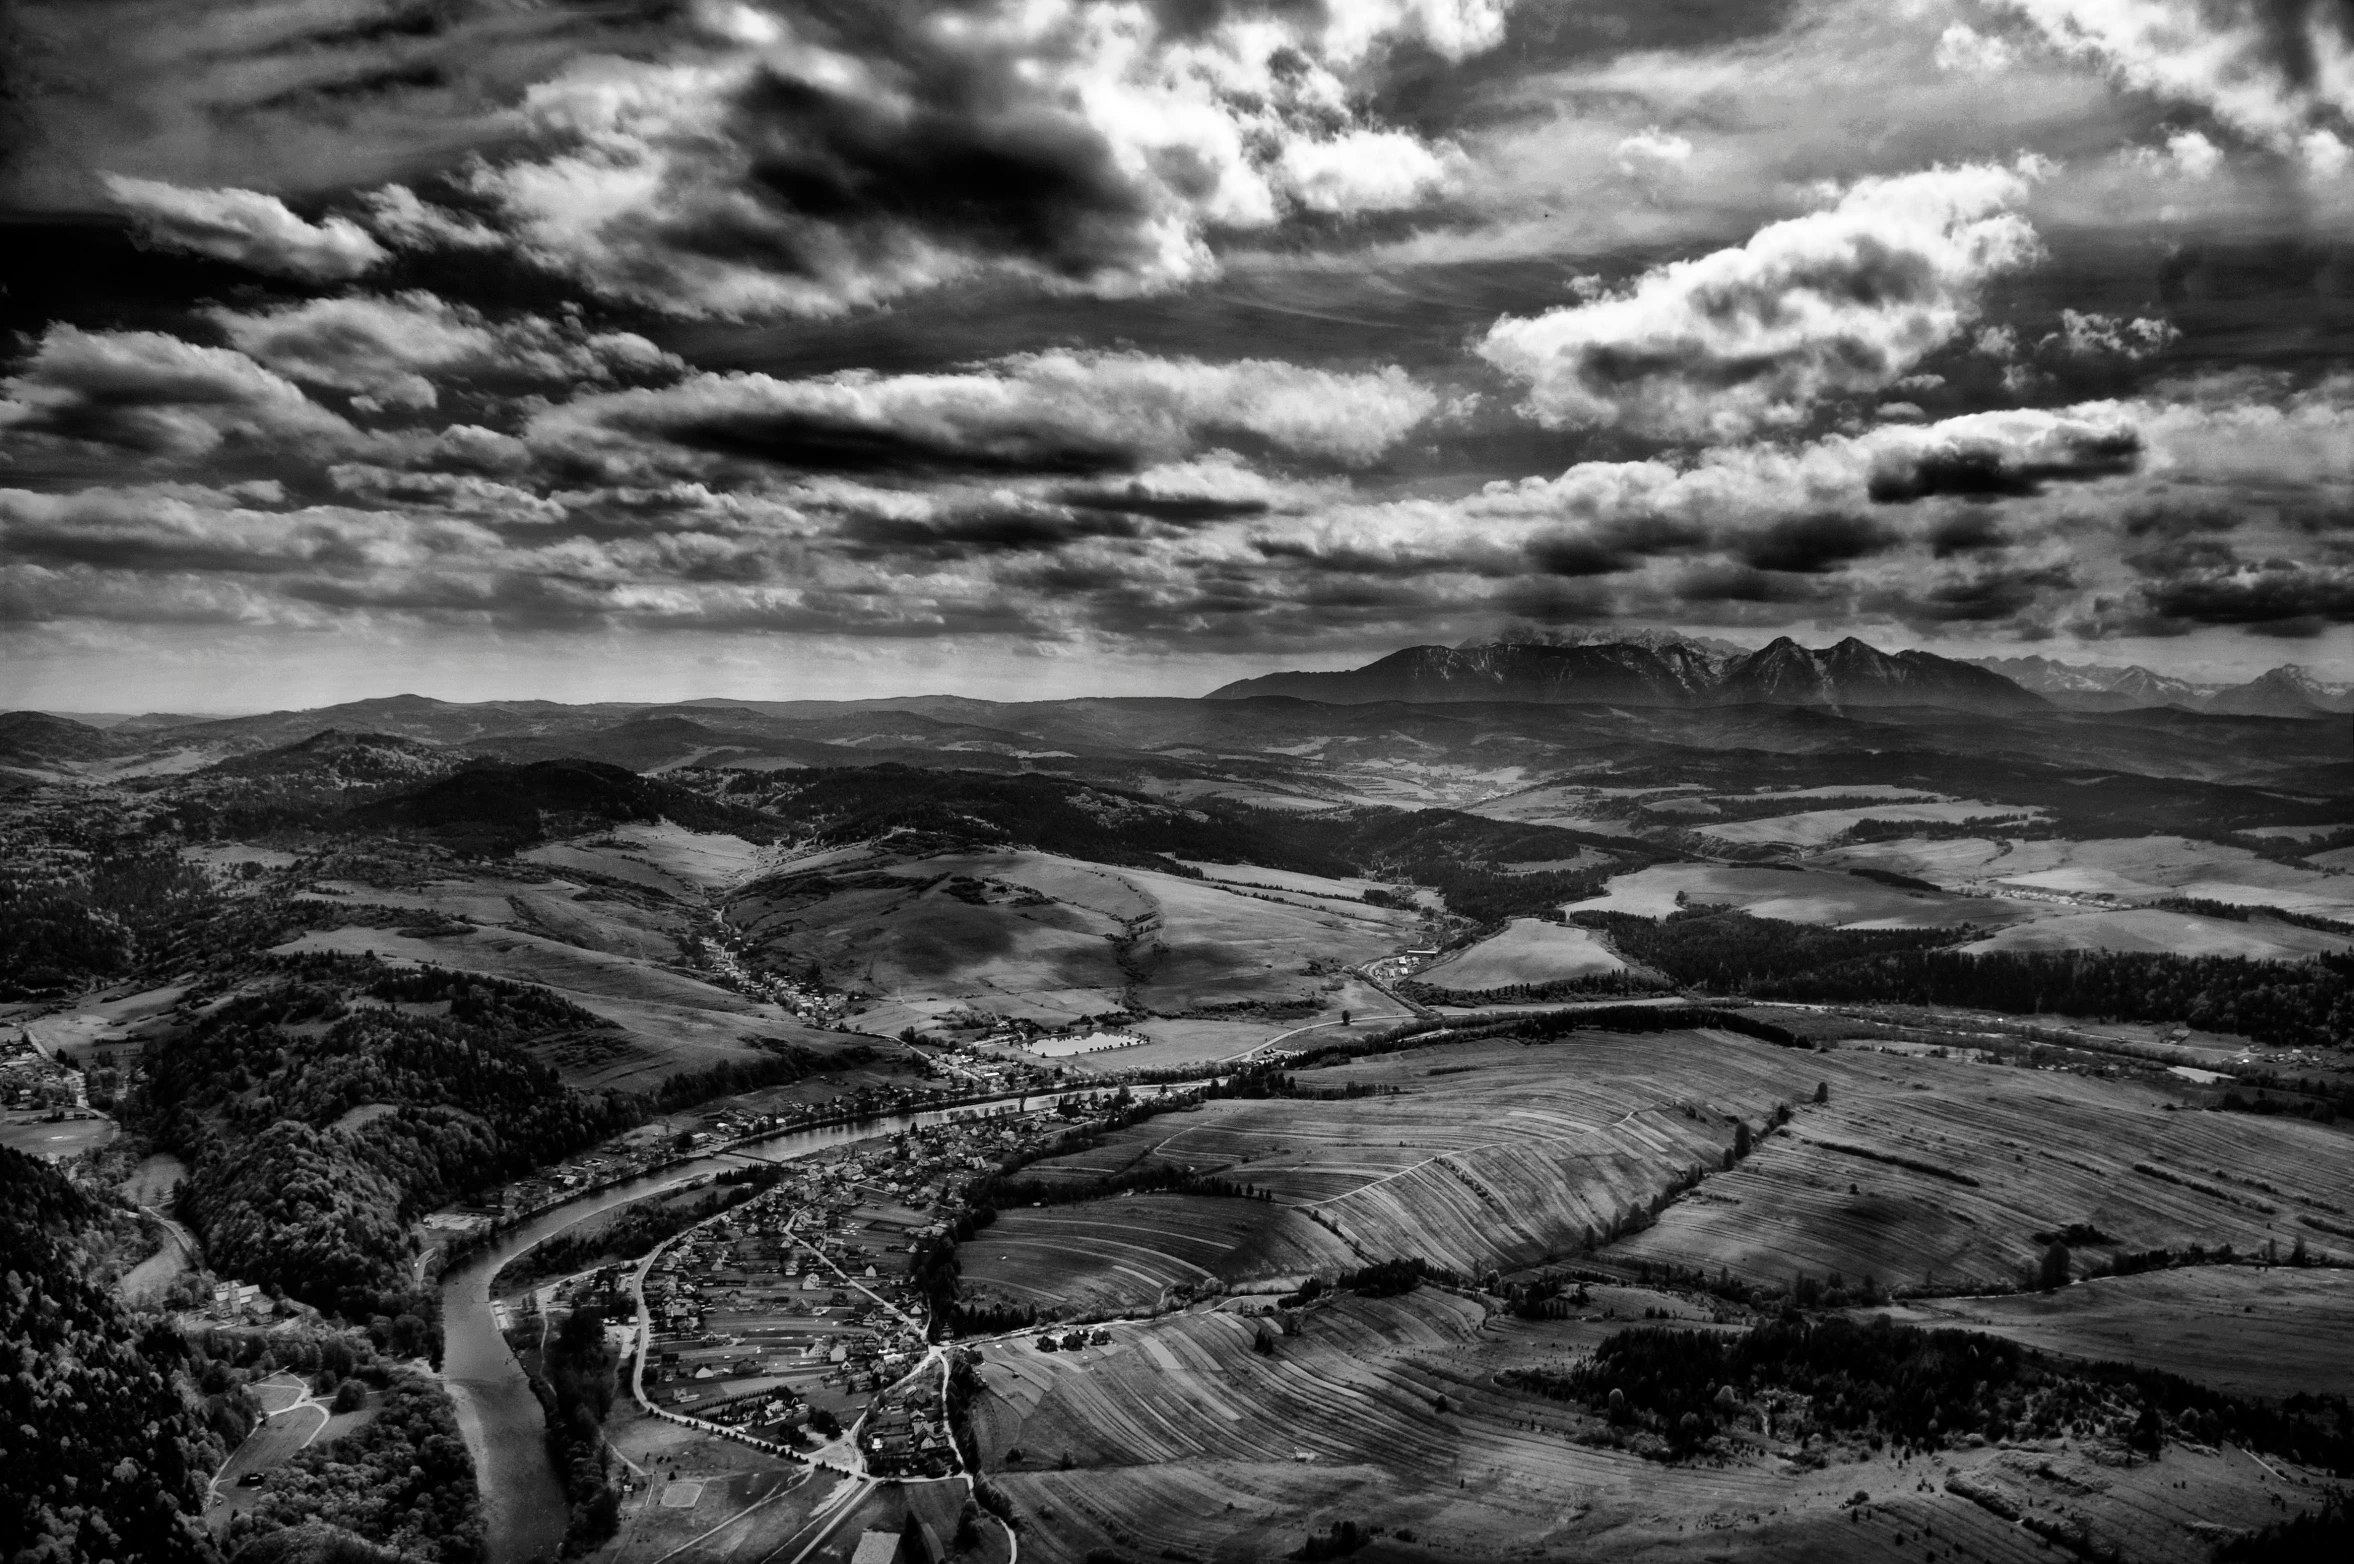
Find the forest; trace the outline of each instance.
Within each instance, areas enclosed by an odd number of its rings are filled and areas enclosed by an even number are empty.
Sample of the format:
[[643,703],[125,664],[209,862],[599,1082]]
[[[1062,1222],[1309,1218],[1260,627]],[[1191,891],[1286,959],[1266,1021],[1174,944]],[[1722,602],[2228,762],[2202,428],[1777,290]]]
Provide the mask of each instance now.
[[2114,1437],[2151,1456],[2169,1436],[2212,1443],[2221,1438],[2343,1475],[2354,1475],[2354,1425],[2345,1396],[2297,1395],[2277,1404],[2236,1397],[2154,1369],[2050,1358],[2013,1342],[1972,1332],[1896,1326],[1883,1315],[1864,1323],[1844,1316],[1809,1317],[1795,1311],[1736,1335],[1650,1326],[1617,1333],[1569,1369],[1524,1371],[1506,1377],[1523,1390],[1582,1403],[1608,1420],[1612,1442],[1678,1459],[1697,1455],[1725,1427],[1766,1413],[1774,1439],[1802,1444],[1814,1435],[1927,1451],[1947,1448],[1975,1435],[1987,1438]]
[[229,1540],[235,1551],[287,1529],[323,1526],[384,1543],[404,1558],[442,1564],[475,1564],[482,1556],[483,1530],[475,1474],[448,1398],[432,1379],[412,1373],[391,1378],[375,1418],[330,1443],[310,1445],[274,1470],[256,1508],[233,1523]]
[[245,1429],[237,1423],[227,1440],[205,1420],[205,1401],[189,1378],[190,1348],[168,1325],[134,1323],[106,1289],[89,1278],[81,1238],[108,1214],[50,1167],[13,1149],[0,1148],[0,1351],[9,1367],[0,1388],[0,1558],[58,1564],[134,1559],[155,1564],[206,1564],[214,1553],[198,1522],[205,1481]]
[[[350,1317],[431,1313],[408,1295],[406,1222],[463,1191],[563,1156],[641,1121],[644,1104],[627,1094],[574,1092],[519,1044],[607,1024],[545,990],[436,968],[397,971],[358,957],[309,957],[283,962],[279,982],[221,1004],[169,1048],[150,1050],[145,1086],[128,1107],[138,1128],[191,1163],[184,1208],[217,1269]],[[342,1115],[364,1105],[390,1109],[351,1127],[335,1127]],[[447,1005],[440,1016],[396,1008]]]

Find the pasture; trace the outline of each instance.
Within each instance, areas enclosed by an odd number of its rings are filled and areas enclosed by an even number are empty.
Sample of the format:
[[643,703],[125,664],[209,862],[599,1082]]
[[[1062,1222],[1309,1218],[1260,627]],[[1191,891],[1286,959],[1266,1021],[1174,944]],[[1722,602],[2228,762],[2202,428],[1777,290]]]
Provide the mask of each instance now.
[[1543,984],[1626,970],[1627,963],[1591,931],[1532,918],[1515,918],[1503,932],[1417,973],[1418,981],[1441,989],[1475,991],[1521,984]]

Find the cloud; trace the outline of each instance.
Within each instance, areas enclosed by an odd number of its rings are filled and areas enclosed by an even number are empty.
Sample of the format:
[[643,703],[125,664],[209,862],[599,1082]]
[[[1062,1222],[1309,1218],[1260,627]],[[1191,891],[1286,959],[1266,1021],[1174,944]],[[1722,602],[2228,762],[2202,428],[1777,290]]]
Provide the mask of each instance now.
[[1938,70],[1973,76],[2000,75],[2011,67],[2015,56],[2011,45],[1998,36],[1981,33],[1964,22],[1952,22],[1940,35],[1932,58]]
[[1283,186],[1304,208],[1324,214],[1398,210],[1420,205],[1449,181],[1450,156],[1403,132],[1357,129],[1327,140],[1295,140],[1284,148],[1279,167]]
[[2104,426],[2050,420],[2029,432],[1972,420],[1958,420],[1940,427],[1932,440],[1888,448],[1874,462],[1867,485],[1868,498],[1877,504],[1907,504],[1942,495],[1980,501],[2038,496],[2053,482],[2079,482],[2131,473],[2139,464],[2143,441],[2130,424],[2120,421]]
[[668,388],[586,396],[537,417],[528,436],[540,448],[592,460],[608,452],[628,461],[649,442],[810,470],[885,473],[947,470],[1083,474],[1124,469],[1185,454],[1208,441],[1249,439],[1275,451],[1350,465],[1371,462],[1434,412],[1437,397],[1398,369],[1350,375],[1255,359],[1218,364],[1124,352],[1027,353],[955,373],[889,376],[859,370],[799,381],[752,373],[701,374]]
[[[1117,296],[1173,286],[1214,273],[1213,233],[1271,228],[1296,208],[1337,215],[1394,210],[1427,201],[1450,181],[1452,149],[1364,117],[1349,79],[1387,45],[1416,40],[1453,59],[1494,45],[1506,7],[1476,0],[1294,6],[1091,4],[1083,0],[987,0],[946,13],[912,0],[879,0],[876,5],[783,15],[739,6],[702,8],[703,40],[653,61],[585,56],[526,93],[517,115],[532,152],[480,165],[466,183],[527,255],[614,298],[679,314],[728,317],[832,314],[983,273],[1012,273],[1059,290]],[[435,219],[401,209],[403,242],[427,240]]]
[[0,384],[0,429],[168,460],[202,457],[233,438],[269,448],[331,450],[357,446],[366,438],[345,420],[310,401],[299,387],[238,351],[196,345],[162,333],[97,331],[55,324],[15,375]]
[[2073,627],[2083,635],[2177,635],[2212,626],[2229,626],[2260,635],[2300,638],[2354,623],[2354,566],[2275,557],[2248,560],[2222,544],[2154,551],[2131,562],[2147,578],[2124,595],[2097,600]]
[[368,404],[428,408],[438,401],[436,379],[450,377],[559,384],[612,383],[618,373],[644,375],[682,372],[684,363],[633,333],[589,333],[570,317],[523,317],[495,323],[469,308],[415,290],[386,298],[360,296],[315,300],[256,312],[214,308],[203,312],[247,356],[290,378],[355,394]]
[[300,218],[276,197],[245,189],[188,189],[158,181],[107,174],[102,181],[115,202],[131,214],[140,237],[156,246],[193,252],[263,272],[314,282],[344,281],[361,275],[386,260],[389,252],[347,217],[329,217],[317,225]]
[[2061,331],[2043,339],[2042,345],[2054,346],[2069,356],[2081,358],[2111,357],[2132,360],[2148,359],[2179,340],[2182,333],[2167,320],[2139,317],[2128,319],[2063,309]]
[[2332,0],[1986,0],[1992,6],[2021,18],[2058,50],[2099,64],[2124,86],[2176,102],[2195,104],[2244,136],[2287,153],[2316,125],[2343,124],[2354,107],[2354,18]]
[[1989,164],[1856,183],[1826,210],[1769,225],[1739,247],[1655,268],[1615,294],[1534,317],[1501,319],[1477,346],[1480,356],[1528,386],[1525,411],[1550,427],[1615,427],[1668,438],[1738,439],[1760,429],[1800,424],[1825,398],[1877,390],[1894,382],[1973,322],[1985,282],[2030,263],[2041,252],[2034,230],[2015,209],[2027,193],[2027,174]]
[[1622,173],[1633,176],[1666,168],[1677,168],[1689,162],[1694,154],[1694,145],[1685,137],[1664,132],[1655,125],[1620,140],[1613,150],[1615,162]]

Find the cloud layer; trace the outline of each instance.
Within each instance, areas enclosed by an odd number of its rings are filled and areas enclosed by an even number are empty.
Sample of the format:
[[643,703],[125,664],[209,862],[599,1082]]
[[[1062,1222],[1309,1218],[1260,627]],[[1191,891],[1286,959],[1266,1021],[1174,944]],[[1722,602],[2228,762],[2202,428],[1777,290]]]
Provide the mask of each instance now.
[[2025,173],[1988,164],[1857,183],[1825,210],[1769,225],[1741,246],[1650,270],[1622,288],[1586,303],[1495,324],[1478,347],[1481,356],[1528,387],[1526,406],[1534,417],[1555,427],[1621,427],[1666,437],[1727,439],[1800,422],[1825,398],[1878,391],[1896,381],[1976,319],[1984,285],[2033,261],[2040,251],[2034,230],[2016,209],[2028,193]]

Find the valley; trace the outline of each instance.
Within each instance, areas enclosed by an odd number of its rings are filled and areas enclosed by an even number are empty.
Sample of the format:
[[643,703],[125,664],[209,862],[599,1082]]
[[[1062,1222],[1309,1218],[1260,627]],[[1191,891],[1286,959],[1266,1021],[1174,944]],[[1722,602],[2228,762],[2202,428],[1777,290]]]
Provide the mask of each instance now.
[[[59,1210],[49,1263],[189,1418],[181,1556],[242,1561],[848,1560],[877,1533],[969,1561],[1714,1557],[2203,1560],[2334,1502],[2354,1475],[2342,1385],[2354,1241],[2354,904],[2343,718],[2052,702],[1989,673],[1837,650],[1726,673],[1672,701],[1590,700],[1575,666],[1522,648],[1472,681],[1226,691],[1207,701],[764,703],[638,708],[388,701],[325,712],[70,731],[48,716],[3,718],[5,862],[7,1169]],[[361,1489],[398,1460],[420,1473],[393,1509]],[[1829,1367],[1805,1343],[1852,1330],[1859,1347]]]

